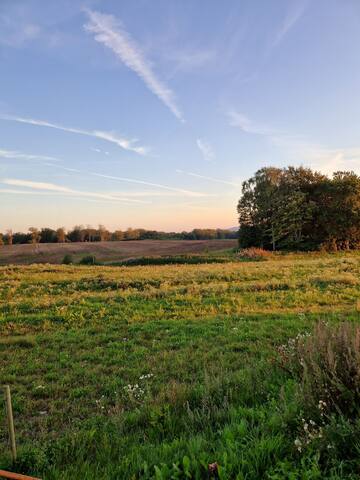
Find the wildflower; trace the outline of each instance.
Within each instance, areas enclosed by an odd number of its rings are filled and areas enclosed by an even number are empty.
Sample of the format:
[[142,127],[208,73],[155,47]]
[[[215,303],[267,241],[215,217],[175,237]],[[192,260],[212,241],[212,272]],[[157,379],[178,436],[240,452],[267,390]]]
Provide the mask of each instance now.
[[302,448],[302,443],[300,439],[298,438],[296,438],[294,442],[295,445],[298,451],[301,452]]

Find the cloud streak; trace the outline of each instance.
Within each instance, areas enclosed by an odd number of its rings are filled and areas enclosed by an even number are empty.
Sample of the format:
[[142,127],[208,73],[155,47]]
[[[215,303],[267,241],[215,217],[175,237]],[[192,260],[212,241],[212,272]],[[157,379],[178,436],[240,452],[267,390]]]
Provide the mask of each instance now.
[[186,196],[195,197],[205,197],[210,196],[209,194],[191,191],[174,187],[171,187],[166,185],[149,182],[130,178],[107,175],[100,174],[91,172],[91,175],[99,177],[117,181],[130,183],[137,184],[154,187],[178,193]]
[[[45,182],[37,182],[19,179],[5,179],[0,180],[0,183],[6,185],[31,189],[33,191],[38,191],[44,194],[44,193],[59,194],[71,196],[91,198],[101,200],[107,200],[130,203],[149,203],[149,202],[111,195],[101,193],[76,190],[63,186]],[[17,191],[9,189],[6,193],[14,193]],[[22,194],[24,192],[20,190],[16,193]]]
[[274,40],[271,47],[277,47],[288,33],[295,25],[303,15],[308,1],[304,1],[296,4],[295,8],[291,8],[287,14],[281,26],[277,32]]
[[23,153],[24,152],[6,150],[0,149],[0,158],[10,159],[23,160],[29,161],[33,160],[48,161],[58,161],[59,159],[49,156],[40,155]]
[[198,174],[177,169],[176,172],[182,174],[183,174],[197,178],[198,178],[209,181],[219,183],[233,186],[237,187],[241,187],[241,184],[237,184],[237,183],[220,179],[212,177],[205,176]]
[[256,123],[249,119],[245,114],[238,112],[234,110],[230,110],[226,113],[229,119],[229,125],[235,127],[239,128],[246,133],[256,134],[260,135],[269,136],[276,133],[276,132],[267,126]]
[[196,141],[197,146],[199,149],[205,161],[212,162],[215,160],[216,156],[214,151],[212,147],[206,140],[198,138]]
[[[184,189],[173,187],[167,185],[150,182],[126,177],[122,177],[102,174],[94,172],[90,172],[61,166],[57,164],[45,163],[45,165],[54,168],[74,173],[78,173],[82,175],[88,175],[111,180],[141,185],[148,187],[155,187],[166,191],[150,192],[142,192],[126,193],[125,195],[130,196],[178,196],[180,195],[192,197],[207,197],[213,195],[205,193],[191,191]],[[123,195],[120,191],[115,193],[111,193],[112,196],[121,196]]]
[[104,151],[98,148],[95,148],[95,147],[91,149],[93,151],[97,153],[108,155],[109,155],[109,152],[108,151]]
[[137,140],[131,140],[118,136],[113,132],[97,130],[87,130],[76,128],[74,128],[52,123],[47,121],[29,118],[25,118],[17,116],[0,114],[0,119],[8,121],[12,121],[37,126],[50,128],[67,132],[77,134],[93,137],[115,144],[125,150],[137,153],[137,154],[144,155],[148,154],[148,147],[136,146]]
[[126,177],[122,177],[102,174],[95,172],[90,172],[66,167],[50,163],[45,163],[46,166],[66,171],[83,175],[88,175],[111,180],[139,185],[143,185],[147,187],[154,187],[160,189],[160,191],[151,191],[129,192],[124,193],[120,192],[110,192],[111,196],[118,197],[176,197],[180,196],[195,197],[209,197],[214,195],[208,193],[196,192],[184,189],[156,183]]
[[183,116],[176,103],[175,96],[171,89],[164,84],[156,75],[153,71],[151,65],[144,56],[141,50],[128,33],[120,22],[113,16],[90,10],[85,10],[90,20],[84,27],[86,31],[94,35],[95,40],[113,51],[116,56],[130,69],[136,73],[143,81],[149,90],[159,98],[167,107],[180,121],[184,122]]

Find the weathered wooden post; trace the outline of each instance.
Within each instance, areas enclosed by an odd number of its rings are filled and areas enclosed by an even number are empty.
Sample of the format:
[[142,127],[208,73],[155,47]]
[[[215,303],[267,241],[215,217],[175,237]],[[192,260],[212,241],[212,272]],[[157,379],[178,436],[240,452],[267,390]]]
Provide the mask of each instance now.
[[11,449],[12,458],[15,463],[17,456],[17,455],[14,424],[11,398],[11,394],[10,387],[11,386],[7,385],[5,387],[5,392],[6,412],[8,425],[10,445]]

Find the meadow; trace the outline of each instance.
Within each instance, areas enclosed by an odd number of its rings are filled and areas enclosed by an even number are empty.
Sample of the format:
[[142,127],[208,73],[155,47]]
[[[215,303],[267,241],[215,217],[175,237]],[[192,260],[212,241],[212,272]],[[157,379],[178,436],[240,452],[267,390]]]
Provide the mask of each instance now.
[[360,322],[360,253],[342,254],[299,254],[273,256],[263,261],[231,261],[219,264],[139,266],[130,267],[33,265],[0,267],[0,383],[11,385],[20,460],[13,466],[9,457],[3,408],[0,415],[0,466],[49,479],[181,479],[185,478],[258,479],[359,479],[360,444],[349,445],[355,431],[337,418],[336,428],[331,425],[324,449],[319,438],[300,449],[296,442],[303,432],[304,412],[297,395],[298,380],[278,364],[278,349],[299,334],[307,334],[319,319],[334,325],[342,321]]

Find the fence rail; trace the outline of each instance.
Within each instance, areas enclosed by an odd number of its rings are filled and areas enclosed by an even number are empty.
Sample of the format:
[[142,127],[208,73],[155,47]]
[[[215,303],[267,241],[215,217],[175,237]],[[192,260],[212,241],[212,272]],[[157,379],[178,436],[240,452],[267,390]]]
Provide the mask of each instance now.
[[41,480],[37,478],[24,475],[10,472],[2,470],[0,470],[0,478],[12,480]]

